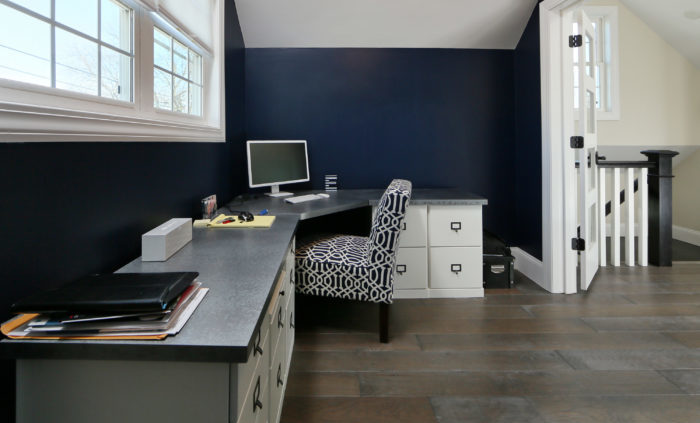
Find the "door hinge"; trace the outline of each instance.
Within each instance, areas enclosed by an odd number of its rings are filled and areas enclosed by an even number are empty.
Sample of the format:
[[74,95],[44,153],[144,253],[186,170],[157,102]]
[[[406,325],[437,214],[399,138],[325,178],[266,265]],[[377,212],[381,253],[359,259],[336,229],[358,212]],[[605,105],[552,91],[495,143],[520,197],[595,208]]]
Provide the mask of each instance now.
[[583,39],[582,40],[582,35],[570,35],[569,38],[569,47],[572,48],[581,47]]
[[573,149],[580,149],[584,147],[584,137],[582,136],[574,136],[570,137],[570,147]]
[[572,250],[577,251],[584,251],[585,249],[585,240],[581,238],[572,238]]

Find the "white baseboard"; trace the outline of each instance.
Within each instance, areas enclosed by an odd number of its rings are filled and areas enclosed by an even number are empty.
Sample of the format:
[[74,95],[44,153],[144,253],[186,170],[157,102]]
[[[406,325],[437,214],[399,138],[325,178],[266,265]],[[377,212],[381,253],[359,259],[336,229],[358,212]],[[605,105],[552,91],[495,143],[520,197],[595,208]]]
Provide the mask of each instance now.
[[672,238],[698,246],[700,246],[700,231],[695,230],[675,225],[672,225]]
[[539,285],[543,288],[551,292],[551,287],[547,287],[543,285],[544,277],[544,271],[542,262],[521,249],[517,247],[511,247],[511,252],[515,259],[515,269],[519,271]]

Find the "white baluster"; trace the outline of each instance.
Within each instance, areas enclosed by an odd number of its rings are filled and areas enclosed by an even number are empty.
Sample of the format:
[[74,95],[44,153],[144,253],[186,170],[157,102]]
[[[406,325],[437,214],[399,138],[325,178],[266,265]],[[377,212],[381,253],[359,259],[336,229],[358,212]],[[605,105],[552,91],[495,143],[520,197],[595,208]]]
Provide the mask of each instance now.
[[640,202],[639,243],[638,257],[639,265],[644,266],[648,266],[648,168],[642,168],[640,172],[639,181]]
[[599,190],[598,205],[598,210],[599,222],[598,226],[599,230],[599,265],[602,267],[607,265],[607,256],[606,233],[606,195],[605,191],[606,187],[606,169],[600,166],[599,171],[599,181],[598,186]]
[[627,221],[626,232],[626,242],[625,261],[628,266],[634,266],[635,262],[635,233],[634,229],[635,221],[634,194],[634,176],[635,168],[627,168],[627,179],[625,196]]
[[620,191],[620,168],[613,168],[612,204],[612,208],[611,249],[611,261],[613,266],[620,266],[620,242],[621,244],[620,235],[620,201],[619,197]]

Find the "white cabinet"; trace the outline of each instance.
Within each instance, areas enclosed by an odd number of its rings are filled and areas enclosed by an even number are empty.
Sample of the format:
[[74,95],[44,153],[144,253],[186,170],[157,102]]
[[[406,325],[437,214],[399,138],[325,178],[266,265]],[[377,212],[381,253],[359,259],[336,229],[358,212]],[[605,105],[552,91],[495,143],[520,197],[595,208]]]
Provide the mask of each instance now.
[[[294,340],[294,256],[294,241],[289,248],[283,271],[274,288],[274,292],[260,329],[260,338],[264,339],[262,348],[254,348],[248,361],[237,365],[238,400],[237,423],[276,423],[280,420]],[[241,388],[248,385],[246,391]]]
[[408,207],[406,216],[399,242],[394,279],[394,298],[464,297],[483,297],[482,256],[482,205],[474,205],[412,205]]

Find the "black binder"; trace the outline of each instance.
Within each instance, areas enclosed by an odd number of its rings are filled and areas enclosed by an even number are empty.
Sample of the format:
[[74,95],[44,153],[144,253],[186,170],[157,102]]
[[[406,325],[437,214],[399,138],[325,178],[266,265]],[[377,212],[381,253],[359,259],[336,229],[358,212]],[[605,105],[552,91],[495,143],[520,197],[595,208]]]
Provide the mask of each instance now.
[[11,311],[15,313],[51,313],[58,312],[81,313],[96,313],[155,312],[165,310],[194,280],[198,276],[198,272],[168,272],[164,273],[123,273],[91,275],[52,290],[42,292],[20,300],[11,306]]

